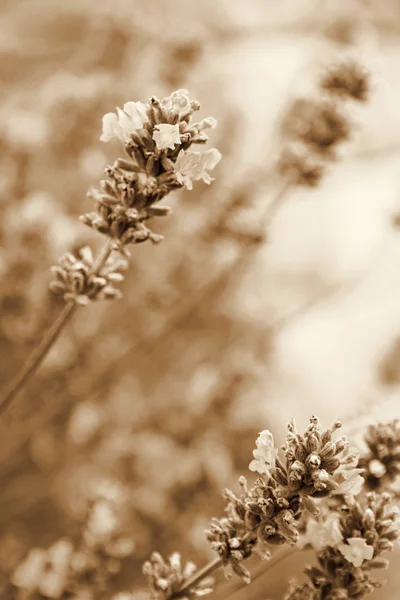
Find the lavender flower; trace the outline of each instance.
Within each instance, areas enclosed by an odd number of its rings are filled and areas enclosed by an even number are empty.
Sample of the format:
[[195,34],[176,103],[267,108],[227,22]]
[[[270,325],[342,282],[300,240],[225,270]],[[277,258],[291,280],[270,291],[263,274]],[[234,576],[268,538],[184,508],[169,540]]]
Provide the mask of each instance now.
[[147,104],[140,102],[127,102],[122,109],[117,108],[116,113],[109,113],[103,117],[103,133],[100,139],[105,143],[115,139],[122,143],[127,157],[119,159],[105,171],[108,179],[101,181],[101,190],[91,189],[88,195],[95,201],[96,211],[81,215],[81,221],[112,240],[114,249],[124,252],[124,247],[129,244],[150,241],[157,243],[163,239],[143,223],[152,217],[168,215],[170,211],[167,207],[154,206],[170,192],[184,186],[192,190],[193,181],[203,180],[207,185],[213,180],[209,173],[218,163],[221,158],[219,151],[213,148],[203,152],[194,152],[188,149],[194,144],[204,144],[209,140],[204,130],[216,127],[216,120],[211,117],[192,123],[192,114],[200,108],[199,103],[190,100],[187,90],[178,90],[162,100],[152,97]]
[[129,102],[124,104],[123,111],[119,108],[116,109],[117,113],[107,113],[103,118],[103,132],[99,140],[103,142],[108,142],[115,138],[120,140],[122,142],[126,142],[129,138],[130,135],[142,127],[146,119],[146,105],[141,102]]
[[334,433],[342,424],[337,420],[330,428],[322,430],[316,417],[311,417],[309,426],[303,435],[298,433],[293,420],[289,423],[287,439],[283,447],[285,462],[281,461],[273,444],[273,436],[268,430],[261,432],[250,468],[259,471],[263,476],[258,478],[252,488],[248,490],[245,478],[239,480],[242,490],[239,497],[229,490],[225,492],[227,518],[214,519],[206,532],[206,536],[214,550],[219,554],[228,573],[233,571],[241,576],[245,581],[249,581],[249,574],[240,563],[251,555],[257,543],[262,552],[270,545],[285,544],[295,545],[299,541],[298,523],[304,509],[315,516],[320,510],[313,499],[329,496],[334,492],[350,495],[359,484],[360,470],[356,468],[357,457],[348,453],[348,441],[343,437],[334,442]]
[[355,60],[348,60],[332,66],[321,76],[320,87],[332,96],[337,96],[354,100],[360,102],[364,102],[367,100],[369,91],[369,74],[367,70]]
[[385,482],[389,483],[394,481],[400,474],[400,419],[395,419],[388,423],[381,423],[370,425],[364,437],[368,450],[360,462],[360,466],[365,469],[366,482],[370,489],[379,489]]
[[301,534],[298,546],[301,548],[311,546],[314,550],[319,551],[328,546],[335,546],[343,541],[343,536],[340,527],[339,517],[337,513],[328,509],[313,517],[308,518],[306,522],[305,532]]
[[68,252],[59,259],[59,265],[51,268],[52,273],[55,275],[55,280],[50,283],[50,288],[56,295],[62,295],[65,301],[73,300],[76,304],[87,305],[90,301],[99,300],[120,298],[122,293],[113,286],[117,282],[123,281],[124,277],[122,272],[126,270],[128,266],[126,260],[109,258],[101,269],[99,273],[93,272],[94,261],[91,249],[88,246],[79,250],[79,258]]
[[270,469],[274,469],[276,460],[277,452],[274,445],[274,441],[272,433],[268,430],[264,430],[259,435],[256,441],[257,449],[253,451],[254,460],[250,463],[249,468],[252,471],[256,471],[263,475],[268,475]]
[[[143,572],[147,577],[151,593],[151,597],[155,600],[166,600],[177,595],[184,583],[196,570],[196,565],[190,561],[183,566],[179,553],[173,553],[167,561],[158,552],[153,552],[150,560],[145,562],[143,566]],[[183,595],[178,596],[183,599],[190,599],[207,595],[213,591],[213,580],[210,578],[206,578],[196,585],[192,587]]]
[[355,61],[344,61],[324,71],[319,83],[319,92],[315,97],[296,98],[291,105],[284,118],[281,127],[284,143],[281,155],[278,161],[278,172],[295,185],[303,185],[315,187],[323,175],[328,163],[336,159],[338,145],[348,140],[351,132],[350,120],[345,109],[345,102],[350,99],[355,101],[362,102],[366,101],[369,89],[369,75],[365,69]]
[[393,549],[393,542],[398,538],[400,533],[396,521],[397,513],[390,508],[390,496],[386,494],[378,495],[368,493],[366,503],[360,503],[347,499],[342,506],[339,521],[340,528],[343,538],[341,542],[327,545],[317,553],[318,565],[306,568],[305,572],[308,577],[309,581],[302,585],[294,584],[284,600],[338,600],[359,599],[368,594],[381,584],[372,578],[372,570],[387,567],[388,561],[381,557],[382,552]]

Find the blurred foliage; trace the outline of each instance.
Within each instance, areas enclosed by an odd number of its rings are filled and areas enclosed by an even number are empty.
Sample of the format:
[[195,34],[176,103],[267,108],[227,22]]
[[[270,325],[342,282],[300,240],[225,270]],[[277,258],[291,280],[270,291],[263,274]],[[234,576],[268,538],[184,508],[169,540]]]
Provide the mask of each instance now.
[[[49,268],[62,252],[90,244],[98,247],[99,239],[77,221],[77,216],[91,207],[85,191],[101,177],[104,166],[115,159],[117,148],[99,143],[101,116],[126,101],[164,95],[177,88],[190,86],[191,92],[220,122],[212,142],[226,157],[211,189],[201,183],[193,193],[181,192],[173,198],[174,213],[164,224],[165,242],[159,247],[134,247],[122,301],[81,311],[51,352],[37,376],[0,422],[0,568],[4,581],[32,546],[48,547],[61,536],[76,536],[93,490],[106,480],[124,485],[135,544],[134,557],[126,560],[116,587],[127,587],[139,574],[142,562],[154,548],[166,554],[178,549],[199,564],[211,555],[202,532],[210,517],[221,512],[220,490],[247,468],[268,386],[268,365],[274,354],[269,315],[262,323],[229,306],[229,299],[264,240],[258,225],[257,189],[274,190],[265,158],[259,159],[264,169],[240,185],[231,179],[231,172],[242,167],[235,162],[236,147],[246,145],[236,102],[201,74],[210,54],[249,35],[289,28],[326,36],[336,44],[348,43],[363,22],[355,8],[331,13],[330,2],[320,20],[309,19],[314,3],[304,0],[304,11],[289,13],[294,3],[272,3],[215,1],[75,0],[60,4],[49,0],[1,0],[3,31],[0,43],[0,263],[0,382],[6,382],[14,375],[63,304],[48,293]],[[386,1],[382,19],[395,25],[389,11],[397,5]]]

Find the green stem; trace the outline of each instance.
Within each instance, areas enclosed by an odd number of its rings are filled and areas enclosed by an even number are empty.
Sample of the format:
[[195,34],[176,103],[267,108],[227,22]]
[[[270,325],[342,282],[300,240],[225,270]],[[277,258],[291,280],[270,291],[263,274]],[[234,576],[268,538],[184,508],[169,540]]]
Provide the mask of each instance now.
[[[34,350],[26,362],[21,370],[10,383],[3,396],[0,401],[0,416],[9,407],[13,400],[26,385],[36,372],[44,359],[66,325],[70,320],[77,309],[77,305],[74,301],[70,301],[64,307],[50,327],[39,344]],[[102,249],[99,254],[93,265],[92,273],[96,274],[101,271],[112,251],[111,243],[109,241]]]

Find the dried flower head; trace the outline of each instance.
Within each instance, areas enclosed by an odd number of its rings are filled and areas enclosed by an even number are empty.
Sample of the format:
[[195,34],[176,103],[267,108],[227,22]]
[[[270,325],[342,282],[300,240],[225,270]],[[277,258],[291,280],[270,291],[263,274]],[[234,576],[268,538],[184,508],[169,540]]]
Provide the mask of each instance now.
[[319,83],[319,88],[315,97],[297,98],[293,101],[282,121],[281,128],[284,144],[277,164],[278,172],[295,185],[316,186],[320,180],[327,164],[336,158],[338,145],[350,138],[350,120],[344,109],[345,100],[349,98],[361,102],[366,101],[369,88],[369,76],[366,70],[355,60],[348,60],[330,68],[323,73]]
[[288,179],[296,185],[314,187],[318,185],[324,174],[324,166],[322,160],[313,155],[303,146],[297,143],[290,143],[285,146],[278,161],[277,168],[278,172],[284,177]]
[[208,185],[212,180],[209,173],[219,162],[221,155],[215,148],[200,152],[190,151],[191,144],[204,144],[209,140],[205,130],[216,127],[217,121],[211,117],[192,123],[193,114],[201,108],[198,102],[190,100],[188,91],[182,89],[161,100],[153,96],[147,104],[140,102],[127,102],[122,109],[117,108],[116,113],[108,113],[103,119],[103,133],[100,139],[105,142],[115,139],[121,141],[128,158],[121,158],[106,169],[107,180],[101,181],[101,190],[91,189],[88,194],[95,202],[96,211],[82,215],[81,220],[85,224],[113,240],[114,249],[124,252],[124,246],[149,240],[156,243],[164,239],[143,223],[152,217],[168,215],[170,211],[167,207],[154,206],[170,192],[184,186],[192,190],[193,181],[203,180]]
[[338,144],[349,139],[350,132],[348,120],[344,114],[340,110],[336,103],[324,99],[302,98],[296,100],[282,125],[284,134],[290,139],[298,140],[309,146],[314,153],[323,157],[333,158],[335,149]]
[[316,417],[311,417],[309,426],[304,434],[300,435],[297,431],[293,420],[289,423],[287,440],[284,449],[286,460],[285,475],[291,490],[296,490],[303,495],[319,497],[326,496],[335,491],[341,490],[338,493],[352,493],[352,489],[344,490],[339,489],[341,484],[353,477],[358,477],[360,470],[356,468],[358,457],[348,453],[348,440],[344,437],[334,441],[333,437],[336,430],[341,427],[340,421],[335,421],[330,428],[322,430]]
[[214,519],[206,532],[206,536],[213,548],[223,560],[224,564],[248,582],[248,572],[240,563],[250,555],[257,544],[263,549],[271,545],[287,543],[293,545],[299,541],[298,523],[303,509],[316,516],[320,511],[313,499],[330,495],[335,491],[339,494],[351,494],[353,488],[359,486],[360,470],[356,468],[357,457],[348,453],[348,442],[344,437],[334,441],[334,433],[342,424],[337,420],[329,429],[322,429],[317,418],[313,416],[305,433],[301,435],[297,431],[293,420],[289,423],[286,443],[283,447],[285,458],[284,462],[280,460],[271,433],[266,430],[261,432],[250,468],[264,475],[257,479],[253,487],[248,489],[245,478],[240,478],[241,493],[238,497],[230,490],[225,491],[226,510],[228,518]]
[[59,265],[51,267],[51,271],[55,276],[55,280],[50,283],[50,288],[56,295],[62,295],[65,301],[72,300],[78,304],[84,305],[93,300],[99,300],[120,298],[122,293],[113,286],[124,279],[122,272],[127,269],[127,264],[125,260],[120,259],[116,260],[110,257],[98,273],[93,272],[94,261],[91,249],[88,246],[79,250],[79,257],[75,257],[72,253],[67,253],[59,259]]
[[225,576],[230,577],[235,573],[247,583],[251,581],[249,572],[241,563],[251,556],[257,541],[255,535],[250,535],[244,524],[243,520],[231,511],[229,517],[220,519],[213,518],[208,528],[205,532],[207,540],[211,543],[211,547],[219,556],[223,560]]
[[[150,560],[145,562],[143,566],[143,572],[147,577],[151,595],[154,600],[166,600],[172,597],[180,591],[186,581],[196,570],[196,565],[191,562],[187,562],[183,567],[180,554],[176,553],[172,554],[167,561],[157,552],[153,552]],[[179,595],[180,598],[189,599],[210,594],[213,590],[213,582],[212,578],[206,578],[191,588],[183,595]]]
[[322,76],[320,82],[320,87],[331,95],[356,100],[354,101],[364,102],[368,99],[369,85],[369,74],[366,68],[354,60],[348,60],[335,65],[326,70]]
[[385,423],[371,424],[368,428],[364,438],[368,448],[367,452],[362,458],[360,464],[365,470],[365,474],[367,485],[372,489],[378,489],[386,482],[393,482],[400,473],[400,420],[395,418],[392,422]]
[[284,600],[302,600],[306,598],[318,600],[358,599],[363,597],[381,584],[372,578],[372,570],[387,567],[388,561],[381,557],[382,552],[393,549],[393,543],[400,535],[397,519],[397,512],[391,509],[389,494],[368,494],[364,504],[348,500],[343,504],[339,518],[339,523],[343,541],[323,547],[317,555],[318,567],[307,567],[305,572],[309,579],[306,584],[293,586]]

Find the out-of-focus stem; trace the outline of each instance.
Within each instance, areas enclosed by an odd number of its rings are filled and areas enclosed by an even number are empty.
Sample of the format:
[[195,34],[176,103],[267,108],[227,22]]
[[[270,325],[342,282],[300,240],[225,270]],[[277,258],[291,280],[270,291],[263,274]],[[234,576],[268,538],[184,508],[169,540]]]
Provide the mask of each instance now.
[[[51,348],[58,338],[65,326],[70,320],[77,309],[77,305],[74,301],[70,301],[64,307],[50,327],[39,344],[34,350],[19,373],[17,375],[13,381],[11,381],[0,401],[0,416],[8,408],[13,400],[25,386],[34,375]],[[112,247],[109,241],[101,250],[93,265],[92,273],[96,274],[101,271],[112,251]]]
[[77,307],[76,303],[72,301],[66,304],[46,333],[39,345],[34,350],[22,369],[17,375],[15,379],[11,382],[3,397],[0,402],[0,414],[4,412],[33,375],[67,323],[71,318]]
[[289,179],[284,182],[282,187],[278,193],[274,197],[263,216],[262,219],[264,225],[269,225],[271,221],[275,216],[280,207],[287,197],[287,193],[292,186],[293,186],[293,182]]

